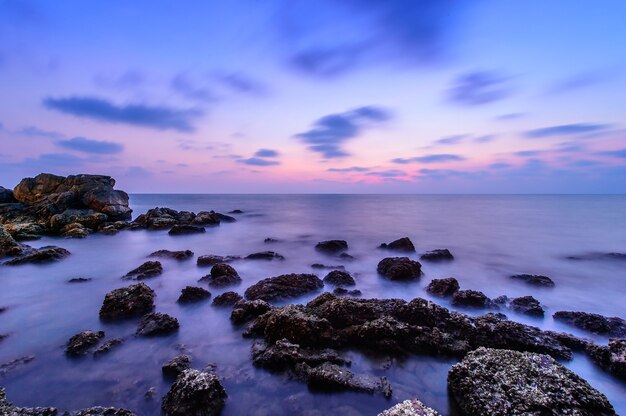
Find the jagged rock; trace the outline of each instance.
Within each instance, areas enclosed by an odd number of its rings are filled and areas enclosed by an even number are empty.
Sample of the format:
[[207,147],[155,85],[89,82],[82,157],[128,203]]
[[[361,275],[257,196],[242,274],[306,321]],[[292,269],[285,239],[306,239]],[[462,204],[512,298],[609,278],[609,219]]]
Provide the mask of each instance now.
[[433,409],[428,407],[418,400],[416,398],[411,400],[406,400],[378,414],[377,416],[441,416],[438,412]]
[[582,312],[562,311],[558,311],[553,316],[554,319],[566,323],[575,327],[595,333],[606,335],[612,337],[626,337],[626,320],[616,317],[606,317],[598,314]]
[[176,302],[183,303],[188,303],[201,301],[210,298],[211,293],[205,289],[199,287],[187,286],[181,290],[181,294]]
[[235,260],[239,260],[241,258],[238,256],[228,256],[206,255],[198,256],[197,263],[198,267],[212,266],[219,263],[227,263]]
[[619,378],[626,379],[626,339],[610,339],[608,345],[609,346],[600,346],[587,343],[586,350],[589,355],[595,362],[608,371]]
[[316,250],[327,253],[339,253],[348,249],[348,243],[344,240],[328,240],[326,241],[318,242],[315,247]]
[[10,233],[6,229],[4,225],[0,224],[0,257],[9,256],[18,256],[24,254],[24,247],[16,241]]
[[351,296],[358,297],[362,295],[361,291],[356,289],[352,290],[348,290],[344,288],[340,287],[338,287],[333,290],[333,294],[337,296]]
[[185,225],[175,225],[169,230],[168,235],[181,235],[190,234],[205,233],[206,231],[204,227],[192,225],[188,225],[184,224]]
[[151,311],[154,307],[154,302],[155,294],[153,290],[144,283],[139,283],[128,287],[116,289],[106,294],[104,301],[99,313],[100,318],[104,320],[113,320],[139,316]]
[[124,277],[128,279],[142,280],[160,275],[163,271],[163,267],[159,261],[147,261],[140,266],[134,269],[127,273]]
[[162,365],[162,372],[165,377],[171,378],[175,378],[179,376],[184,371],[191,368],[191,358],[187,355],[178,355]]
[[17,369],[20,367],[25,365],[31,362],[35,359],[35,355],[28,355],[21,357],[0,365],[0,376],[4,376],[8,373]]
[[333,270],[326,275],[323,280],[326,283],[337,286],[354,286],[356,283],[353,277],[348,272],[337,270]]
[[250,260],[285,260],[284,256],[272,251],[263,251],[265,252],[260,252],[249,254],[249,255],[245,257],[245,259]]
[[167,314],[156,312],[151,312],[143,317],[136,332],[137,335],[144,336],[149,336],[166,335],[179,330],[179,323],[177,319]]
[[212,303],[217,306],[226,306],[235,305],[239,301],[243,299],[241,295],[233,291],[229,291],[215,297]]
[[177,251],[172,251],[164,249],[163,250],[159,250],[152,253],[147,257],[167,258],[181,261],[186,260],[191,258],[195,255],[191,250]]
[[241,278],[233,267],[225,263],[218,263],[213,266],[209,275],[203,277],[198,281],[204,282],[208,282],[209,286],[214,287],[222,287],[237,284],[241,282]]
[[6,393],[5,389],[0,387],[0,415],[11,416],[57,416],[57,409],[52,407],[42,407],[30,408],[18,407],[11,404],[6,397]]
[[162,410],[166,416],[213,416],[219,415],[225,403],[227,395],[219,380],[215,374],[190,369],[184,371],[177,379],[163,399],[162,404]]
[[323,282],[316,276],[312,274],[287,274],[264,279],[249,287],[245,292],[245,297],[250,300],[254,300],[261,299],[269,302],[282,299],[300,296],[319,289],[323,287]]
[[541,275],[523,274],[519,274],[510,276],[512,279],[521,280],[529,284],[537,286],[554,287],[555,285],[554,281],[550,278],[546,276]]
[[433,279],[425,290],[434,295],[444,297],[451,296],[461,288],[456,278],[451,277],[449,278],[437,279]]
[[544,310],[538,300],[531,296],[525,296],[512,299],[509,304],[509,307],[513,310],[520,313],[533,316],[544,316]]
[[305,363],[296,364],[295,368],[297,374],[305,380],[310,387],[326,390],[347,390],[370,393],[382,393],[386,398],[390,398],[392,394],[392,390],[391,386],[385,377],[377,377],[366,375],[356,375],[346,368],[336,364],[326,362],[313,368]]
[[108,221],[108,217],[106,214],[89,209],[78,209],[70,208],[59,214],[56,214],[50,217],[50,227],[59,230],[71,224],[80,224],[81,226],[93,229]]
[[385,258],[378,263],[377,270],[379,274],[391,280],[410,280],[419,278],[421,275],[421,265],[419,262],[412,260],[407,257],[391,257],[389,258]]
[[97,406],[78,411],[64,414],[64,416],[127,416],[137,416],[132,411],[125,409],[120,408],[106,407]]
[[[11,234],[16,241],[20,241],[35,240],[40,239],[44,235],[53,231],[47,229],[43,226],[41,224],[29,222],[14,222],[10,223],[5,223],[6,230]],[[2,217],[2,207],[0,207],[0,217]],[[33,219],[28,219],[26,220],[30,221]]]
[[68,341],[66,347],[66,354],[69,356],[78,356],[83,355],[92,348],[96,346],[105,335],[104,331],[94,331],[86,330],[88,331],[83,331],[71,337]]
[[466,415],[522,415],[559,414],[596,416],[597,415],[615,415],[615,411],[605,396],[593,388],[584,380],[577,375],[546,355],[524,352],[480,348],[469,353],[460,363],[453,366],[448,375],[448,385],[454,397]]
[[139,215],[132,223],[133,228],[146,228],[154,230],[168,229],[178,224],[186,224],[190,222],[195,218],[195,214],[181,210],[181,212],[168,208],[155,207],[157,208],[150,209],[144,214]]
[[436,249],[422,254],[420,257],[421,260],[430,261],[447,261],[455,259],[448,249]]
[[236,324],[242,324],[263,314],[270,310],[272,308],[270,304],[262,300],[256,300],[248,301],[242,299],[235,304],[230,317],[231,321]]
[[315,264],[311,264],[311,268],[315,269],[319,269],[321,270],[325,269],[336,270],[343,270],[346,268],[342,265],[328,265],[317,263],[313,263]]
[[109,352],[116,347],[121,346],[124,342],[124,340],[120,338],[114,338],[109,340],[104,343],[94,351],[94,356],[99,356],[105,354]]
[[218,215],[213,211],[199,211],[196,215],[192,223],[196,225],[220,225],[220,219]]
[[72,223],[63,227],[60,231],[60,235],[67,238],[85,238],[93,231],[78,223]]
[[330,349],[318,349],[302,348],[297,344],[290,343],[287,339],[281,339],[269,345],[263,342],[256,341],[252,346],[252,355],[253,363],[258,366],[274,370],[293,369],[297,364],[304,363],[312,366],[316,366],[327,362],[337,364],[350,364],[350,361],[341,356],[336,350]]
[[489,298],[483,293],[479,291],[471,290],[459,290],[454,293],[452,299],[452,304],[458,306],[481,308],[488,308],[496,306],[493,301]]
[[54,262],[63,259],[71,254],[69,251],[63,248],[54,246],[47,246],[37,249],[32,249],[25,254],[5,262],[4,265],[18,265],[30,263],[38,264]]
[[389,243],[382,243],[378,248],[404,252],[416,252],[415,247],[411,240],[407,236],[402,238],[398,239]]

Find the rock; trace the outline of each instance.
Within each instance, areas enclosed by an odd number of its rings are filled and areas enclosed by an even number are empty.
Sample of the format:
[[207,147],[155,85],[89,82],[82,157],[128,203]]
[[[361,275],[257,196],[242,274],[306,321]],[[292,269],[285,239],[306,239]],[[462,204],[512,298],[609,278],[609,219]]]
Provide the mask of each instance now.
[[79,278],[72,278],[67,281],[67,282],[72,284],[75,283],[84,283],[94,280],[91,278],[77,277]]
[[220,219],[218,215],[213,211],[199,211],[196,215],[191,224],[200,225],[220,225]]
[[204,282],[208,282],[209,286],[214,287],[221,287],[238,284],[241,282],[241,278],[233,267],[225,263],[218,263],[213,266],[209,275],[204,276],[198,281]]
[[142,280],[160,275],[163,271],[163,267],[159,261],[147,261],[140,266],[136,268],[127,273],[124,277],[128,279]]
[[253,253],[245,257],[245,259],[252,260],[285,260],[284,256],[272,251],[263,251],[265,252],[261,252]]
[[219,263],[227,263],[235,260],[239,260],[241,258],[238,256],[226,256],[208,255],[198,256],[197,262],[197,266],[202,267],[208,266],[212,266]]
[[[11,234],[16,241],[36,240],[49,233],[53,233],[53,230],[46,229],[45,227],[37,223],[25,222],[14,222],[10,223],[5,223],[5,227],[7,231]],[[0,208],[0,215],[1,213],[1,206]]]
[[239,209],[234,209],[236,210],[229,211],[228,214],[242,214],[245,212]]
[[142,315],[151,311],[154,307],[154,302],[155,294],[153,290],[144,283],[139,283],[128,287],[116,289],[106,294],[104,301],[99,313],[100,319],[107,320],[114,320],[127,318]]
[[94,351],[94,356],[99,356],[105,354],[109,352],[116,347],[121,346],[124,342],[124,340],[120,338],[114,338],[109,340],[104,343]]
[[408,237],[404,237],[393,241],[390,243],[384,243],[379,246],[379,248],[403,252],[416,252],[415,247],[412,242]]
[[281,241],[273,238],[269,238],[269,237],[264,239],[264,243],[268,244],[277,243]]
[[67,413],[62,416],[127,416],[137,416],[132,411],[125,409],[120,408],[106,407],[97,406],[93,407],[74,412],[72,412],[68,415]]
[[355,257],[349,254],[344,252],[345,253],[341,253],[338,257],[341,259],[350,261],[355,260]]
[[378,414],[378,416],[441,416],[438,412],[433,409],[428,407],[418,400],[413,398],[412,400],[406,400]]
[[179,223],[182,218],[179,212],[173,209],[156,207],[157,208],[150,209],[144,214],[139,215],[132,223],[133,227],[139,227],[157,230],[170,228]]
[[96,346],[105,335],[104,331],[87,331],[83,331],[71,337],[68,341],[66,347],[66,354],[69,356],[77,356],[84,355],[87,351]]
[[451,277],[449,278],[437,279],[433,279],[427,287],[426,290],[430,293],[437,296],[446,297],[452,295],[460,289],[460,286],[456,278]]
[[10,233],[6,229],[4,225],[0,224],[0,257],[11,256],[18,256],[24,254],[24,247],[16,241]]
[[227,395],[219,380],[215,374],[190,369],[184,371],[176,380],[162,401],[162,410],[166,416],[210,416],[219,415],[225,403]]
[[603,260],[614,261],[612,260],[622,261],[626,260],[626,253],[612,252],[604,253],[599,252],[595,253],[590,253],[581,255],[569,256],[565,258],[572,260]]
[[5,389],[0,387],[0,414],[8,416],[57,416],[57,409],[52,407],[45,407],[28,408],[18,407],[11,404],[6,397],[6,393]]
[[187,355],[178,355],[162,365],[162,372],[165,377],[170,378],[175,378],[179,376],[182,372],[191,368],[191,358]]
[[169,315],[157,312],[151,312],[143,317],[136,332],[137,335],[144,336],[149,336],[166,335],[178,331],[179,327],[179,323],[177,319]]
[[254,300],[250,301],[246,300],[240,300],[235,304],[230,317],[231,321],[235,324],[242,324],[251,320],[267,312],[272,308],[270,304],[262,300]]
[[230,223],[238,221],[234,217],[220,213],[216,213],[220,220],[224,222],[228,222]]
[[509,307],[513,310],[520,313],[533,316],[544,316],[544,311],[539,301],[531,296],[525,296],[512,299],[509,304]]
[[245,292],[245,297],[250,300],[254,300],[261,299],[269,302],[289,298],[297,297],[322,288],[324,283],[316,275],[310,274],[286,274],[278,276],[264,279],[249,287]]
[[586,350],[589,355],[595,362],[608,371],[619,378],[626,379],[626,340],[622,339],[610,339],[608,345],[609,346],[599,346],[588,343]]
[[542,414],[597,415],[615,415],[615,411],[604,395],[596,390],[580,377],[557,362],[549,356],[535,353],[480,348],[469,353],[460,363],[453,366],[448,375],[448,384],[451,392],[465,414],[472,415],[538,415]]
[[333,270],[326,275],[323,280],[326,283],[337,286],[354,286],[356,283],[353,277],[348,272],[337,270]]
[[460,306],[482,308],[487,308],[495,306],[493,302],[483,293],[479,291],[471,290],[457,290],[453,295],[452,304],[456,306]]
[[315,247],[316,250],[327,253],[339,253],[348,249],[348,243],[344,240],[328,240],[326,241],[318,242]]
[[181,235],[201,233],[205,233],[206,231],[204,227],[192,225],[174,225],[168,232],[169,235]]
[[71,223],[64,227],[60,231],[60,235],[67,238],[85,238],[93,231],[78,223]]
[[30,263],[38,264],[54,262],[63,259],[71,254],[69,251],[63,248],[54,246],[46,246],[38,249],[34,249],[21,256],[15,258],[4,263],[6,265],[18,265]]
[[343,270],[346,268],[342,265],[338,265],[334,266],[330,265],[326,265],[318,263],[313,263],[315,264],[311,264],[311,268],[315,269],[324,270],[322,269],[339,270]]
[[430,261],[447,261],[455,259],[448,249],[437,249],[430,251],[423,254],[420,257],[421,260]]
[[366,375],[356,375],[346,368],[336,364],[326,362],[318,366],[312,367],[305,363],[296,364],[296,373],[305,380],[310,387],[325,390],[347,390],[370,393],[382,393],[386,398],[390,398],[392,394],[391,386],[385,377],[377,377]]
[[180,261],[185,260],[192,258],[194,254],[191,250],[177,251],[173,251],[162,249],[164,250],[159,250],[152,253],[147,257],[167,258]]
[[351,296],[358,297],[362,295],[362,292],[359,290],[348,290],[344,288],[340,287],[338,287],[333,290],[333,294],[337,296]]
[[144,395],[144,398],[147,400],[153,400],[157,393],[156,387],[152,387],[148,389]]
[[216,306],[228,306],[235,305],[239,301],[243,299],[243,297],[237,293],[232,291],[229,291],[215,297],[212,304]]
[[16,202],[16,201],[13,195],[13,191],[9,189],[3,188],[5,187],[0,186],[0,204],[12,203]]
[[555,285],[552,279],[546,276],[539,275],[523,274],[511,275],[511,279],[521,280],[529,284],[537,286],[554,287]]
[[196,302],[210,298],[211,293],[205,289],[199,287],[187,286],[181,290],[181,294],[176,302],[183,303],[189,303]]
[[606,317],[598,314],[582,312],[562,311],[558,311],[553,316],[554,319],[584,330],[599,334],[606,335],[612,337],[626,337],[626,320],[616,317]]
[[419,278],[421,275],[421,265],[419,262],[412,260],[407,257],[391,257],[389,258],[385,258],[378,263],[377,270],[379,274],[391,280],[410,280]]
[[327,362],[337,364],[350,364],[350,361],[341,356],[336,350],[330,349],[318,349],[302,348],[297,344],[290,343],[287,339],[281,339],[269,345],[263,342],[255,342],[252,346],[252,358],[255,365],[265,368],[276,370],[293,369],[298,364],[304,363],[312,366],[316,366]]
[[4,376],[8,373],[17,369],[20,367],[25,365],[31,362],[35,359],[35,355],[28,355],[21,357],[0,365],[0,376]]
[[68,225],[75,224],[92,229],[95,229],[109,220],[108,216],[106,214],[89,209],[79,209],[69,208],[58,214],[56,214],[50,217],[50,227],[58,230],[68,226]]

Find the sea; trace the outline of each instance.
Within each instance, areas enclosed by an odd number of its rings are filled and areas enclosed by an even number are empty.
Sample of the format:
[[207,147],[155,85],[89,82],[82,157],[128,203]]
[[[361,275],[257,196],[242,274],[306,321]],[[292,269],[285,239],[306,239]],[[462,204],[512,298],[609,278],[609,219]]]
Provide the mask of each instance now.
[[[10,401],[21,406],[54,406],[63,411],[98,405],[128,408],[138,415],[160,415],[160,402],[172,383],[161,376],[161,364],[181,353],[191,355],[194,369],[214,366],[229,396],[222,415],[293,415],[300,414],[373,415],[403,400],[416,398],[446,416],[460,413],[447,390],[446,373],[457,360],[416,355],[394,358],[347,351],[353,373],[387,377],[393,388],[393,398],[361,393],[314,391],[286,375],[255,368],[251,362],[251,340],[242,337],[242,328],[231,325],[229,308],[217,308],[209,301],[183,306],[176,302],[182,288],[189,285],[204,286],[197,281],[210,270],[196,266],[197,255],[242,255],[269,250],[283,254],[285,261],[239,261],[232,263],[244,281],[239,286],[210,290],[213,297],[232,289],[242,294],[247,287],[264,278],[287,273],[316,273],[321,279],[326,273],[311,268],[311,264],[343,265],[354,276],[363,298],[424,298],[474,316],[486,311],[454,308],[447,299],[433,298],[424,289],[433,278],[456,277],[462,288],[483,291],[488,297],[533,295],[546,307],[545,318],[533,318],[506,310],[509,319],[551,330],[564,331],[605,344],[608,338],[587,333],[551,319],[554,312],[561,310],[590,312],[626,318],[626,261],[606,258],[570,259],[594,253],[626,252],[626,195],[266,195],[132,194],[130,201],[134,217],[156,206],[191,211],[213,210],[224,213],[241,209],[236,222],[207,228],[204,234],[171,236],[165,231],[123,231],[113,236],[94,234],[84,239],[44,238],[28,243],[34,246],[56,245],[68,249],[73,255],[59,262],[42,265],[0,266],[0,306],[8,309],[0,315],[0,334],[9,334],[0,344],[0,364],[31,355],[34,360],[0,373],[0,386],[5,387]],[[98,312],[106,292],[131,284],[121,277],[147,260],[149,254],[159,249],[192,250],[196,257],[185,262],[162,259],[163,275],[144,281],[156,291],[156,310],[177,317],[182,327],[172,336],[149,338],[134,337],[138,319],[113,324],[99,321]],[[415,243],[418,255],[433,249],[448,248],[455,260],[443,263],[422,262],[424,275],[417,282],[395,282],[382,279],[376,272],[377,262],[391,254],[377,248],[381,243],[407,236]],[[562,362],[607,396],[619,414],[626,414],[626,383],[597,368],[585,355],[576,353],[573,360]],[[73,335],[84,330],[104,330],[107,338],[122,337],[126,343],[108,354],[71,359],[64,355],[65,342]],[[320,254],[314,248],[317,242],[330,239],[346,239],[353,262]],[[509,277],[521,273],[542,274],[554,279],[555,288],[534,287]],[[314,293],[282,303],[305,303],[320,293]],[[69,278],[90,277],[89,283],[68,284]]]

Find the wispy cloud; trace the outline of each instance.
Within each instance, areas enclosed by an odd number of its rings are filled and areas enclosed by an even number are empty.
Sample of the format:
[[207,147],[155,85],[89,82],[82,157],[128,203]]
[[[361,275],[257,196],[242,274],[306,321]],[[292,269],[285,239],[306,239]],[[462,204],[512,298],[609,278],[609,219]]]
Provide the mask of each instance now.
[[613,126],[606,124],[580,123],[576,123],[570,124],[552,126],[525,131],[524,135],[529,138],[543,138],[559,136],[577,135],[595,133],[604,132]]
[[405,171],[399,170],[389,169],[391,170],[374,171],[366,173],[367,176],[375,176],[385,178],[391,178],[402,177],[407,175]]
[[499,115],[495,117],[494,118],[495,121],[504,121],[502,122],[517,120],[525,117],[529,114],[520,112],[515,112],[517,113],[508,113]]
[[265,85],[258,81],[253,79],[246,75],[239,73],[216,73],[213,77],[225,87],[235,92],[240,93],[259,96],[263,96],[269,94],[269,88]]
[[338,168],[331,168],[327,169],[327,171],[332,172],[339,172],[343,173],[354,172],[367,172],[371,170],[370,168],[364,167],[352,166],[354,167]]
[[492,103],[506,98],[512,94],[511,78],[494,71],[476,71],[463,74],[454,80],[452,87],[448,91],[448,97],[451,102],[462,105],[471,106],[477,106]]
[[547,94],[563,94],[596,86],[610,81],[614,79],[620,74],[615,68],[605,68],[603,69],[599,69],[586,71],[575,74],[557,81],[547,88]]
[[94,83],[99,87],[111,89],[129,89],[138,87],[142,85],[146,82],[146,78],[143,72],[134,69],[130,69],[120,74],[99,74],[94,77]]
[[392,163],[400,164],[421,163],[435,163],[448,162],[461,161],[465,160],[465,157],[459,155],[453,154],[433,154],[429,155],[421,156],[409,158],[396,158],[391,160]]
[[114,154],[121,153],[124,149],[123,145],[114,142],[93,140],[82,137],[75,137],[70,139],[56,142],[58,146],[68,149],[87,153],[100,154]]
[[187,99],[203,103],[213,102],[217,100],[217,97],[208,87],[196,85],[187,74],[181,74],[174,75],[170,84],[173,90],[181,96]]
[[252,157],[250,158],[237,160],[237,163],[240,163],[253,166],[271,166],[280,165],[280,162],[275,160],[269,160],[256,157]]
[[626,159],[626,148],[622,149],[608,151],[605,151],[597,152],[598,155],[612,157],[618,158],[622,158]]
[[15,132],[17,134],[28,137],[41,137],[53,139],[60,139],[64,137],[64,134],[54,131],[44,130],[34,126],[28,126],[20,129]]
[[432,145],[453,145],[461,143],[463,141],[469,137],[469,135],[465,134],[461,135],[457,135],[447,136],[440,139],[434,141]]
[[259,149],[254,155],[255,157],[266,158],[272,158],[277,157],[279,156],[279,152],[275,150],[271,149]]

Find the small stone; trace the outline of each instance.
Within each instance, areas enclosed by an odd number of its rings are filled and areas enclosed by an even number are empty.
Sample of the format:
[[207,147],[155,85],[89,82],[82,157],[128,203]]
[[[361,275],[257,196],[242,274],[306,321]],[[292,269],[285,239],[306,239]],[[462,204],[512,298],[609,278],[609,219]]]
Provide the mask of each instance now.
[[460,289],[460,286],[456,278],[451,277],[449,278],[437,279],[433,279],[426,289],[430,293],[437,296],[446,297],[452,295]]
[[183,303],[187,303],[196,302],[210,298],[211,294],[210,292],[203,288],[190,286],[187,286],[181,290],[181,294],[176,302]]
[[439,413],[433,409],[428,407],[418,400],[416,398],[411,400],[406,400],[378,414],[378,416],[439,416]]
[[160,262],[156,261],[147,261],[140,266],[134,269],[127,273],[124,277],[129,279],[142,280],[160,275],[163,271],[163,268]]
[[416,252],[415,247],[411,240],[407,236],[393,241],[390,243],[384,243],[379,246],[379,248],[384,249],[403,252]]
[[72,278],[68,280],[68,283],[83,283],[87,282],[92,281],[92,278],[89,278],[79,277],[77,278]]
[[315,247],[316,250],[327,253],[339,253],[348,249],[348,243],[344,240],[328,240],[317,243]]
[[190,250],[173,251],[162,249],[164,250],[159,250],[152,253],[147,257],[167,258],[180,261],[186,260],[192,258],[195,254]]
[[104,336],[106,334],[102,331],[95,332],[93,331],[83,331],[73,336],[68,340],[66,348],[66,354],[69,356],[78,356],[83,355],[90,349],[96,346]]
[[143,317],[136,332],[137,335],[144,336],[168,335],[179,330],[179,323],[177,319],[169,315],[157,312],[152,312]]
[[244,298],[238,293],[231,291],[229,291],[215,297],[213,301],[213,305],[218,306],[231,306],[235,304],[240,300]]
[[272,251],[263,251],[265,252],[261,252],[253,253],[245,257],[245,259],[252,260],[283,260],[286,258],[280,254],[277,253]]
[[187,355],[179,355],[166,362],[162,367],[162,372],[165,377],[171,378],[175,378],[179,376],[183,371],[191,368],[191,358]]
[[419,278],[421,275],[421,265],[419,262],[412,260],[407,257],[390,257],[382,260],[378,263],[377,270],[379,274],[391,280],[411,280]]
[[421,261],[422,260],[435,262],[438,261],[447,261],[455,259],[448,249],[437,249],[425,253],[420,256]]
[[113,349],[117,347],[122,345],[124,342],[124,340],[120,338],[115,338],[109,340],[104,343],[94,351],[94,356],[99,356],[105,354],[109,352]]
[[554,287],[555,285],[554,281],[550,278],[546,276],[541,275],[523,274],[511,275],[511,279],[521,280],[529,284],[537,286]]
[[323,280],[326,283],[331,284],[337,286],[354,286],[356,283],[353,277],[348,272],[337,270],[333,270],[326,275]]
[[225,403],[227,395],[219,380],[215,374],[190,369],[184,371],[176,380],[162,401],[162,411],[169,416],[208,416],[219,415]]

